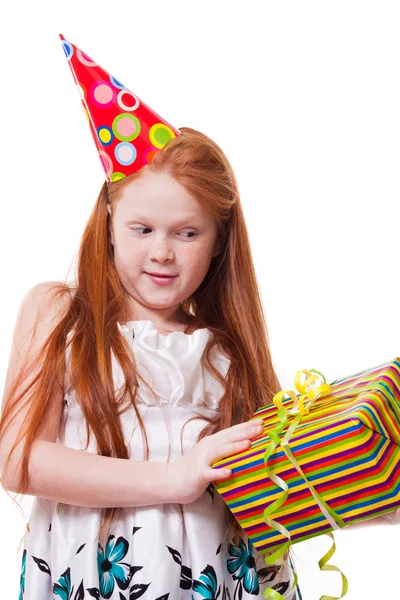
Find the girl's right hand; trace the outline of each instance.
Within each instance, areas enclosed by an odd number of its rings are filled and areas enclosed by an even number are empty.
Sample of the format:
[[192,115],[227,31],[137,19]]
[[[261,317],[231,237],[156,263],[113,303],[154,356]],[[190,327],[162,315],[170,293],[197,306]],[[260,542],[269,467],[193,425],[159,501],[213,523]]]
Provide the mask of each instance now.
[[228,479],[232,471],[227,467],[211,468],[212,464],[219,460],[248,449],[251,443],[251,439],[260,435],[263,430],[261,418],[229,427],[214,434],[206,436],[191,448],[185,455],[171,463],[167,463],[168,502],[186,504],[194,501],[203,493],[211,481],[222,481]]

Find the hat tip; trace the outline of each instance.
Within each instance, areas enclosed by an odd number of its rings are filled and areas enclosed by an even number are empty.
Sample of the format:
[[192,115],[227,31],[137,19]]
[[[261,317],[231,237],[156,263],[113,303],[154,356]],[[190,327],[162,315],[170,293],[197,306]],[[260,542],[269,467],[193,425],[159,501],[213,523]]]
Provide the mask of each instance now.
[[59,36],[62,41],[66,40],[65,39],[65,38],[62,33],[59,33]]

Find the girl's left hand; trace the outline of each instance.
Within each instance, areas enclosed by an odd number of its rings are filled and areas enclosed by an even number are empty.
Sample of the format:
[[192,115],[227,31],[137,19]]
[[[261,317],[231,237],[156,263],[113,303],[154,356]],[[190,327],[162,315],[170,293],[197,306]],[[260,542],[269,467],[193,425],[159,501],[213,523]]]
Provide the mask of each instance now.
[[344,529],[349,529],[351,530],[365,528],[372,526],[389,525],[400,525],[400,507],[395,511],[369,519],[347,525]]

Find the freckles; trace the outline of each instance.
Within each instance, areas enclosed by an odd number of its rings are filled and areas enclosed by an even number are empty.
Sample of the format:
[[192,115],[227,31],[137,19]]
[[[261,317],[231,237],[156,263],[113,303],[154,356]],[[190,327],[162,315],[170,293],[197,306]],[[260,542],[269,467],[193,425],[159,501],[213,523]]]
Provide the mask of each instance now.
[[197,262],[203,258],[207,254],[208,250],[208,244],[203,243],[194,245],[190,248],[184,249],[181,254],[181,258],[187,262]]
[[198,244],[194,247],[189,249],[179,257],[179,261],[182,265],[190,268],[196,270],[203,271],[208,265],[212,256],[212,247],[207,243]]

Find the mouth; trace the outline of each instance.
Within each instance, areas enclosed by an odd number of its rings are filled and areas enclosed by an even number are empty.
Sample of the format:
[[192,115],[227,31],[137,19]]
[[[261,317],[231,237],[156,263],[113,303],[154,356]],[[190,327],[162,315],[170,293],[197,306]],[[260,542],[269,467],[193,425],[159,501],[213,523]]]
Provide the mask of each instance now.
[[148,272],[144,271],[144,273],[149,275],[150,276],[158,278],[162,278],[169,279],[176,277],[178,275],[172,275],[157,273]]
[[150,281],[155,285],[160,286],[167,286],[171,285],[178,276],[179,275],[171,275],[161,274],[155,275],[157,274],[149,273],[144,271],[144,274],[148,276]]

